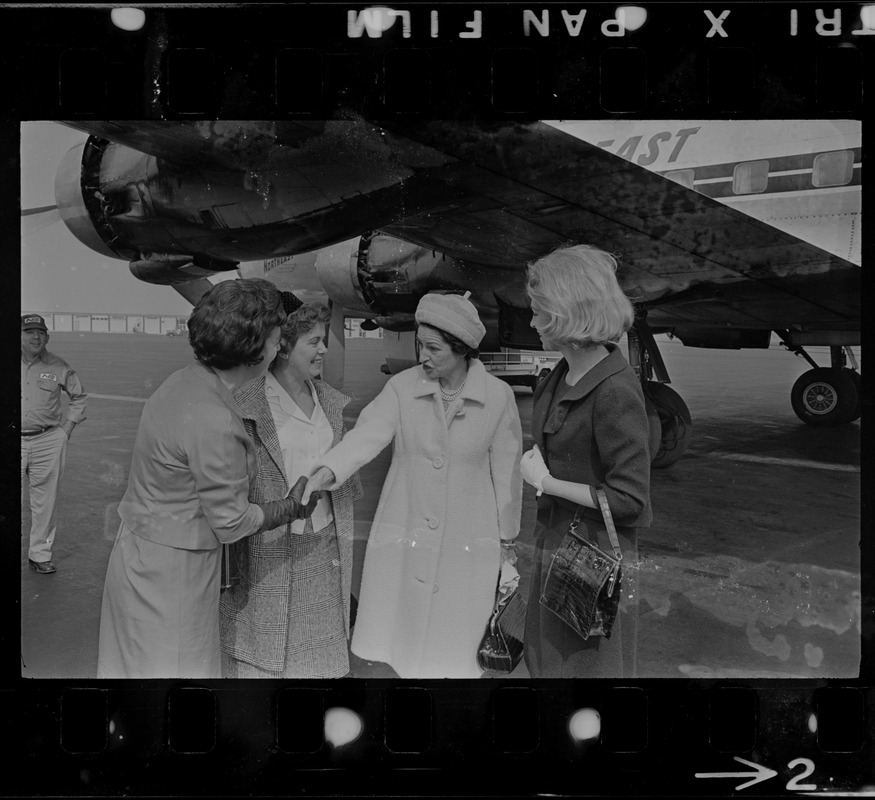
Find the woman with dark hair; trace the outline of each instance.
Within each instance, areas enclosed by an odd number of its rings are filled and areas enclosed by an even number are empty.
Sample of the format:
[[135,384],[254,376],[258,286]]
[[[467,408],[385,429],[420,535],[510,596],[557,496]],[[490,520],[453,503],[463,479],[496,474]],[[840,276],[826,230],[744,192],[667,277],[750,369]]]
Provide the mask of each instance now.
[[482,675],[475,656],[492,610],[501,563],[515,561],[513,545],[519,529],[522,487],[518,461],[522,450],[521,427],[514,394],[508,385],[489,375],[477,356],[485,330],[472,303],[463,296],[430,294],[421,299],[416,311],[419,365],[392,377],[378,396],[362,412],[353,431],[317,462],[309,484],[313,490],[341,483],[393,442],[393,455],[368,540],[351,651],[361,658],[388,663],[401,678],[473,678]]
[[[231,560],[240,582],[221,594],[220,615],[225,678],[339,678],[349,671],[350,594],[352,577],[353,501],[362,494],[358,477],[354,475],[334,491],[321,493],[311,518],[286,524],[233,544]],[[254,442],[258,461],[258,478],[251,488],[250,499],[257,504],[285,497],[293,475],[307,475],[315,461],[343,437],[343,409],[351,399],[317,378],[322,372],[330,310],[322,304],[305,304],[292,313],[283,327],[279,355],[265,376],[244,386],[236,396],[247,431]]]
[[527,289],[533,311],[532,327],[538,331],[545,350],[558,350],[564,357],[535,390],[532,418],[533,449],[524,454],[521,465],[523,479],[538,489],[538,511],[535,532],[535,550],[526,621],[525,660],[531,677],[633,677],[637,626],[634,611],[627,613],[623,601],[610,638],[592,636],[585,640],[539,601],[552,559],[577,513],[590,540],[608,552],[612,551],[596,492],[603,490],[616,526],[626,571],[637,561],[636,529],[651,523],[649,428],[640,381],[616,344],[633,323],[633,306],[618,284],[614,257],[588,244],[559,248],[529,266]]
[[285,319],[278,290],[265,280],[239,280],[218,283],[199,300],[188,322],[190,342],[197,362],[172,374],[146,402],[137,434],[126,492],[119,506],[120,528],[108,563],[101,612],[97,677],[118,678],[220,677],[219,612],[221,545],[308,515],[313,509],[300,501],[307,479],[301,476],[289,497],[257,505],[247,498],[256,470],[255,451],[242,422],[232,392],[265,372],[279,348],[280,328]]

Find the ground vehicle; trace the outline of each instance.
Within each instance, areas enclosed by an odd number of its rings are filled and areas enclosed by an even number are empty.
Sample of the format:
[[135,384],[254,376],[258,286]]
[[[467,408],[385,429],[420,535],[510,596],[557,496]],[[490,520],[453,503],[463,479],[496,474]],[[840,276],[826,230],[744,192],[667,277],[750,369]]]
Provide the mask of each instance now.
[[177,325],[176,328],[170,330],[166,332],[167,337],[182,336],[186,336],[188,333],[188,329],[186,325]]
[[534,390],[539,380],[547,375],[560,358],[559,354],[553,354],[537,351],[530,351],[506,349],[499,352],[488,352],[480,354],[480,359],[490,373],[512,385],[523,385],[528,386]]

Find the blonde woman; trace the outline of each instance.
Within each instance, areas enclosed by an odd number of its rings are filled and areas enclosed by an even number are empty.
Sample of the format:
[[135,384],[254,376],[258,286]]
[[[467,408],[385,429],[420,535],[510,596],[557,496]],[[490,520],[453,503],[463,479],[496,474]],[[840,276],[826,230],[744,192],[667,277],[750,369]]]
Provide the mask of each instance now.
[[640,382],[615,342],[633,325],[633,307],[616,282],[614,257],[594,247],[582,245],[560,248],[529,266],[527,289],[533,312],[532,327],[538,331],[545,350],[558,350],[564,357],[535,390],[531,428],[535,447],[524,455],[521,464],[523,479],[540,490],[525,642],[525,661],[532,677],[626,677],[633,675],[636,632],[634,613],[624,613],[623,602],[610,639],[595,636],[585,640],[538,602],[550,563],[578,507],[591,539],[610,552],[610,545],[594,490],[603,489],[615,522],[626,566],[637,559],[636,529],[651,524],[649,482],[650,470],[648,422]]

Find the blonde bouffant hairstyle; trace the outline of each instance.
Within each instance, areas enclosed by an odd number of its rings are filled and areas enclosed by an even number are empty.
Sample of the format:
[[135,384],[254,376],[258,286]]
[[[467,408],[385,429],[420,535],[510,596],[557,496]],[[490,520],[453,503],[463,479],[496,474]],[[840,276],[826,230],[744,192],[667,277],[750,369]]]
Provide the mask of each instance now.
[[613,256],[593,246],[587,245],[561,246],[528,266],[527,274],[527,293],[533,305],[549,320],[542,332],[548,339],[561,346],[584,347],[618,341],[634,322],[634,310],[631,302],[622,291],[616,277],[617,263]]

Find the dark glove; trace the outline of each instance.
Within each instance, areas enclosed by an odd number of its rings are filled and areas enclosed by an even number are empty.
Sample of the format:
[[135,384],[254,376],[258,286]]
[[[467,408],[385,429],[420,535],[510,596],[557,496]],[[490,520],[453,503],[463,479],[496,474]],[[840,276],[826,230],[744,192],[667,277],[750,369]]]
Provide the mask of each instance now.
[[281,500],[260,504],[264,514],[264,520],[260,532],[273,529],[296,520],[306,519],[311,516],[322,492],[316,492],[312,494],[310,499],[306,506],[302,505],[302,499],[307,483],[307,478],[303,475],[294,485],[288,497]]
[[301,476],[294,485],[289,495],[289,499],[293,499],[299,508],[295,519],[305,519],[311,516],[318,502],[322,495],[322,491],[312,493],[306,506],[302,506],[302,499],[309,479],[305,476]]

